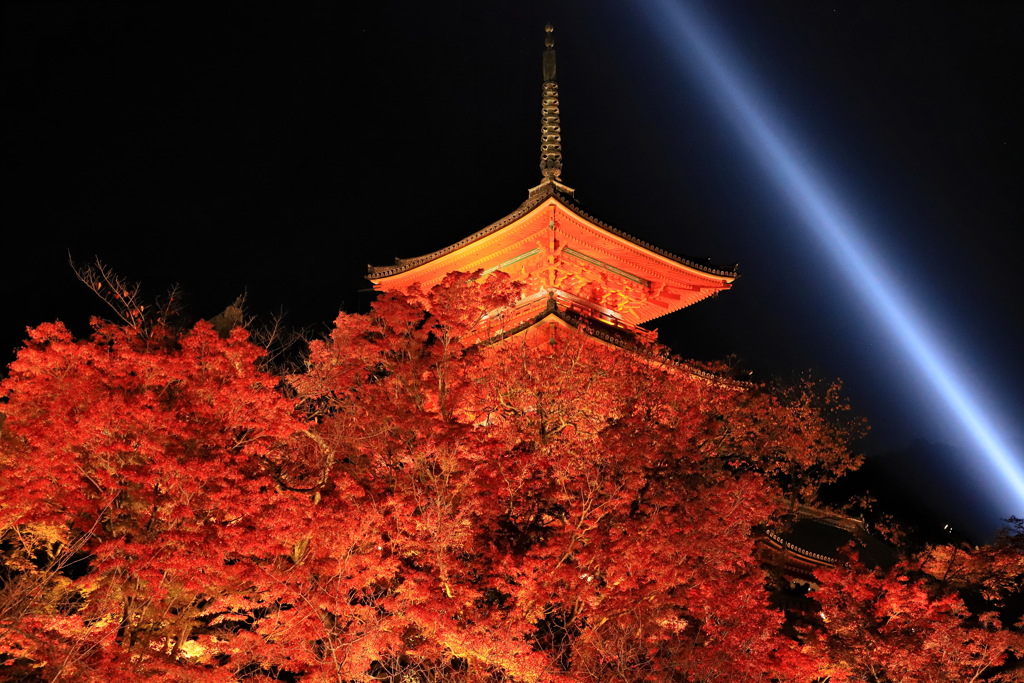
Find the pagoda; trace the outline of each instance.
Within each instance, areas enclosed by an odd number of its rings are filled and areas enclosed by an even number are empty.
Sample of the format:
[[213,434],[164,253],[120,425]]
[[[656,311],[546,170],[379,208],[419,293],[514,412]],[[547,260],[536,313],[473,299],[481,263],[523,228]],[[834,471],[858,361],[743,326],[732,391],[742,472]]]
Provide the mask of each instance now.
[[[527,199],[510,214],[455,243],[419,257],[397,260],[393,266],[370,267],[368,276],[377,290],[407,292],[415,285],[426,291],[453,272],[480,273],[481,279],[500,270],[523,285],[523,296],[510,308],[492,313],[489,322],[496,321],[479,339],[486,344],[555,327],[577,329],[602,342],[623,346],[655,336],[641,325],[729,289],[738,275],[736,267],[714,267],[672,254],[602,222],[583,211],[574,200],[574,190],[562,182],[562,156],[558,90],[552,27],[548,24],[543,59],[543,79],[540,184],[528,191]],[[792,511],[790,527],[777,533],[762,529],[762,544],[767,562],[790,588],[812,586],[814,569],[836,564],[838,550],[853,542],[871,562],[883,565],[891,561],[887,547],[870,536],[861,521],[803,506]],[[675,362],[669,366],[696,377],[744,390],[747,384],[706,372],[687,363]],[[772,597],[782,606],[800,612],[810,610],[814,603],[779,591]]]
[[482,278],[500,270],[522,285],[522,297],[513,307],[497,312],[502,338],[551,324],[583,329],[590,335],[615,343],[652,335],[640,325],[695,303],[729,288],[737,276],[736,267],[713,267],[677,256],[603,223],[583,211],[574,201],[574,190],[562,182],[562,152],[556,63],[552,27],[547,25],[543,59],[543,77],[540,184],[528,191],[528,197],[515,211],[451,245],[416,258],[396,259],[394,266],[370,267],[368,277],[379,291],[408,291],[414,284],[426,291],[452,272],[481,273]]

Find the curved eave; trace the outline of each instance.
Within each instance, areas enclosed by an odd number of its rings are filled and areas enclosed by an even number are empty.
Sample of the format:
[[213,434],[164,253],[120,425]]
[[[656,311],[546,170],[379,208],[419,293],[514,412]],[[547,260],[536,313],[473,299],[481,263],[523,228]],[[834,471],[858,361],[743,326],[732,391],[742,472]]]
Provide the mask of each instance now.
[[837,558],[805,549],[782,537],[773,533],[769,530],[765,530],[764,533],[768,542],[774,549],[794,555],[799,557],[810,563],[825,566],[833,566],[838,562]]
[[396,259],[396,264],[389,266],[369,266],[368,280],[377,281],[404,273],[443,257],[497,232],[526,216],[546,202],[548,198],[553,198],[564,208],[581,219],[611,234],[655,255],[703,274],[726,279],[730,281],[738,277],[738,267],[711,266],[682,257],[652,245],[607,224],[586,213],[554,184],[545,182],[531,191],[529,197],[512,213],[457,242],[442,249],[421,256],[408,259]]
[[725,286],[718,289],[706,291],[702,292],[700,296],[691,298],[682,306],[664,310],[654,315],[644,317],[640,324],[646,324],[672,314],[678,311],[710,298],[717,296],[720,292],[725,291],[731,286],[731,280]]
[[512,224],[527,215],[543,203],[544,197],[538,198],[530,197],[512,213],[457,242],[442,249],[417,257],[406,259],[396,258],[393,266],[369,266],[369,272],[365,278],[373,281],[397,275],[408,271],[459,250]]
[[[605,327],[586,317],[558,305],[555,299],[548,299],[546,305],[538,311],[517,322],[507,329],[501,331],[479,342],[483,346],[493,346],[538,326],[548,320],[556,320],[565,326],[576,330],[602,343],[636,353],[642,345],[639,340],[646,331],[641,327],[633,330]],[[688,362],[668,356],[656,357],[656,361],[672,371],[681,372],[724,388],[737,391],[747,391],[754,387],[751,383],[706,370]]]
[[648,243],[618,229],[588,214],[568,198],[558,193],[554,193],[555,196],[565,208],[581,218],[602,229],[648,251],[704,274],[731,279],[738,277],[738,265],[726,266],[701,263],[675,254]]

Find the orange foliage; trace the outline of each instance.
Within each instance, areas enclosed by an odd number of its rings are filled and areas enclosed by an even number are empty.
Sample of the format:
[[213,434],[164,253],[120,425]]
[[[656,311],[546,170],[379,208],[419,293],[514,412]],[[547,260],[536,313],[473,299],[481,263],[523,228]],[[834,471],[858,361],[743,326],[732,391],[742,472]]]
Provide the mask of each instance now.
[[809,680],[818,665],[795,642],[780,635],[782,615],[769,607],[755,528],[773,519],[788,492],[808,491],[855,465],[845,431],[824,415],[809,385],[788,393],[690,374],[654,347],[624,352],[565,328],[540,345],[514,337],[492,347],[478,344],[491,312],[518,296],[509,280],[454,274],[431,291],[381,295],[370,315],[340,315],[329,337],[311,345],[306,371],[285,381],[259,370],[260,349],[240,329],[222,339],[205,322],[186,332],[120,327],[97,321],[92,338],[76,341],[59,323],[36,327],[0,387],[5,417],[0,434],[0,519],[4,568],[0,581],[0,662],[11,675],[73,681],[139,680],[691,681]]
[[[1000,573],[999,566],[989,566],[974,577],[980,583],[958,586],[930,575],[930,571],[954,554],[951,548],[938,548],[915,560],[904,562],[890,570],[870,569],[852,561],[848,566],[817,572],[822,586],[812,594],[821,606],[822,625],[807,632],[806,651],[820,663],[820,674],[832,681],[959,683],[966,681],[1019,681],[1021,671],[999,669],[1012,655],[1024,655],[1024,622],[1005,628],[998,604],[976,599],[986,591],[987,579]],[[1005,553],[1001,561],[1018,565],[1022,559],[1015,553]],[[1015,588],[1019,600],[1020,583]]]

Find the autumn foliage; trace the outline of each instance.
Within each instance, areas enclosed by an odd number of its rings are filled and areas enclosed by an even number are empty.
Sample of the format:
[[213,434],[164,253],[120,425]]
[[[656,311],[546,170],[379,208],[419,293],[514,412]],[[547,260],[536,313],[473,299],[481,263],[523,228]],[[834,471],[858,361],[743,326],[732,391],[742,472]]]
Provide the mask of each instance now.
[[[796,638],[782,634],[786,615],[769,604],[772,571],[759,555],[760,528],[776,523],[781,511],[858,464],[849,445],[858,428],[835,393],[807,384],[779,391],[696,372],[654,347],[619,349],[563,326],[487,344],[500,323],[490,314],[518,296],[512,284],[495,275],[484,284],[458,273],[432,291],[382,295],[368,315],[340,315],[329,338],[311,344],[305,372],[284,378],[261,369],[262,350],[239,328],[223,336],[205,322],[183,331],[162,323],[116,325],[95,320],[91,338],[75,340],[60,323],[35,327],[2,384],[0,447],[0,678],[55,681],[657,681],[970,680],[969,676],[915,679],[912,668],[984,663],[991,673],[1019,643],[1019,633],[1002,625],[997,609],[972,612],[967,586],[988,585],[1003,597],[1016,588],[1013,560],[1003,560],[1003,579],[993,578],[985,560],[950,559],[949,577],[937,578],[936,559],[919,561],[919,577],[853,566],[823,575],[820,600],[826,619]],[[915,647],[932,659],[867,677],[873,650],[895,662]]]
[[[831,681],[960,683],[966,681],[1022,681],[1024,672],[1015,658],[1011,667],[1003,666],[1010,658],[1024,654],[1024,623],[1021,619],[1024,558],[1020,545],[1024,537],[1005,535],[988,548],[936,546],[889,569],[866,567],[858,562],[818,572],[821,587],[814,593],[821,610],[822,623],[806,633],[807,646],[825,665]],[[1004,628],[1006,620],[1017,620],[1016,628]]]

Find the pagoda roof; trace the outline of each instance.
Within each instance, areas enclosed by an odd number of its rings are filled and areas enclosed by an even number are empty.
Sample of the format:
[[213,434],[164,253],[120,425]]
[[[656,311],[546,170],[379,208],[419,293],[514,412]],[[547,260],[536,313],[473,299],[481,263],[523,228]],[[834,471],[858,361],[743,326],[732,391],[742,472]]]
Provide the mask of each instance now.
[[391,266],[371,267],[367,277],[381,290],[408,290],[414,283],[426,289],[440,282],[449,272],[505,272],[524,285],[524,298],[546,291],[591,301],[597,315],[616,320],[626,327],[639,325],[690,305],[730,287],[737,274],[736,267],[714,266],[684,258],[652,245],[592,217],[575,204],[571,189],[552,179],[545,179],[514,212],[449,246],[415,258],[399,259]]
[[[564,302],[554,295],[549,295],[543,303],[530,307],[499,312],[497,324],[490,329],[481,331],[492,336],[482,336],[479,343],[483,346],[499,345],[516,336],[538,330],[542,323],[551,322],[582,333],[588,337],[606,345],[634,352],[642,352],[647,343],[654,341],[655,335],[642,328],[627,329],[610,324],[574,308],[571,302]],[[749,382],[704,369],[691,362],[658,352],[651,357],[652,361],[673,372],[681,372],[695,378],[739,391],[749,390],[752,386]],[[500,320],[508,316],[511,320]]]
[[374,282],[403,273],[457,251],[509,226],[541,205],[549,198],[553,198],[574,214],[612,234],[624,239],[643,249],[669,259],[687,267],[709,275],[734,279],[739,276],[738,265],[713,265],[696,261],[677,255],[653,245],[597,219],[580,208],[573,197],[571,188],[554,182],[544,182],[531,190],[528,198],[513,212],[455,243],[441,249],[416,257],[404,259],[396,257],[393,266],[369,266],[368,279]]

